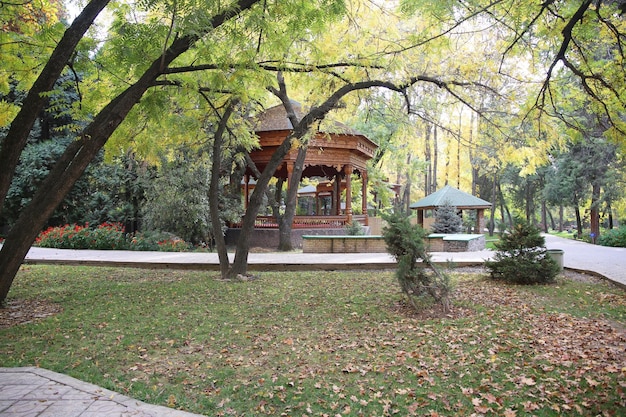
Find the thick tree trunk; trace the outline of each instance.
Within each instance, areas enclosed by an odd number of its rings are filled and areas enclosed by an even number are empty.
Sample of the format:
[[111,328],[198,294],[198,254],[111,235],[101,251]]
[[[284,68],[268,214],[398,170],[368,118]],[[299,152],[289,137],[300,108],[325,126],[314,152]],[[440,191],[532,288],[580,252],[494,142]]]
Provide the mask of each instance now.
[[[231,102],[220,119],[218,127],[214,136],[211,175],[209,190],[209,203],[210,217],[220,266],[221,278],[227,278],[230,266],[225,239],[223,232],[219,205],[220,197],[222,193],[220,185],[220,171],[223,152],[224,136],[228,122],[234,110],[235,103]],[[209,101],[205,95],[207,102]]]
[[100,12],[106,7],[110,0],[92,0],[74,20],[59,42],[22,103],[20,110],[13,120],[5,137],[1,143],[0,152],[0,209],[2,208],[22,151],[26,144],[30,132],[47,99],[43,93],[52,89],[56,81],[72,56],[77,45]]
[[304,167],[304,163],[307,152],[307,144],[302,144],[298,151],[298,153],[288,186],[287,195],[285,205],[286,206],[284,214],[280,220],[279,227],[279,240],[278,251],[288,251],[293,250],[293,243],[291,237],[292,225],[296,214],[297,204],[297,194]]
[[[147,89],[151,87],[162,72],[173,60],[189,49],[198,38],[194,35],[175,39],[163,55],[155,60],[137,82],[128,88],[105,106],[89,125],[85,129],[78,140],[70,144],[33,197],[31,201],[22,211],[17,221],[10,231],[0,253],[0,303],[4,302],[17,272],[30,247],[52,213],[68,193],[98,152],[134,106],[141,98]],[[231,10],[214,17],[212,27],[218,27],[241,10],[248,8],[260,0],[240,0],[235,13]]]

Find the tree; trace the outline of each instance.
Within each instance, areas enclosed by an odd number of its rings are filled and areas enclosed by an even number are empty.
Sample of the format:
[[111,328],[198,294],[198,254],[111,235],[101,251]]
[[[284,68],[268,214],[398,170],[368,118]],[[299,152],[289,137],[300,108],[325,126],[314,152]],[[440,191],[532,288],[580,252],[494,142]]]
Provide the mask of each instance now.
[[173,161],[164,161],[155,178],[151,181],[146,193],[146,200],[142,210],[143,226],[146,231],[165,231],[195,245],[211,243],[209,199],[209,167],[206,161],[196,161],[189,153],[183,150],[175,155]]
[[442,233],[453,234],[461,232],[463,225],[463,221],[459,215],[456,207],[452,205],[450,201],[446,200],[442,205],[435,210],[435,221],[432,228],[432,233]]
[[484,264],[490,272],[492,278],[518,284],[530,284],[553,283],[559,272],[559,265],[549,256],[545,247],[545,240],[538,229],[527,221],[516,219],[514,226],[509,233],[504,234],[496,245],[497,250],[493,261],[488,261]]
[[[20,109],[12,121],[8,132],[1,142],[0,153],[0,165],[2,169],[2,175],[0,175],[0,207],[2,207],[21,153],[27,142],[28,136],[39,114],[45,105],[47,94],[52,88],[66,66],[79,43],[95,19],[111,0],[91,0],[64,33],[61,39],[48,59],[42,71],[29,89]],[[4,300],[3,291],[4,285],[0,285],[0,302]],[[15,9],[20,10],[18,5]]]
[[450,277],[431,262],[424,243],[427,233],[421,226],[412,224],[407,216],[401,213],[393,213],[384,217],[387,225],[383,230],[383,236],[389,253],[397,260],[398,264],[396,275],[401,288],[411,304],[416,309],[420,309],[420,301],[425,295],[430,297],[442,306],[444,312],[448,312],[450,308],[449,294],[451,289]]
[[[80,133],[79,138],[70,144],[32,199],[8,234],[5,243],[0,251],[0,302],[4,302],[14,278],[28,250],[50,215],[81,176],[88,165],[146,91],[155,85],[157,79],[174,60],[187,51],[199,40],[201,34],[205,34],[237,16],[243,11],[252,7],[259,0],[240,0],[229,7],[210,17],[203,32],[195,32],[175,38],[159,57],[154,60],[137,80],[107,104]],[[29,96],[34,95],[33,102],[25,101],[21,110],[14,120],[9,131],[2,144],[2,178],[12,178],[12,174],[33,122],[35,116],[29,117],[30,112],[37,113],[44,103],[39,98],[41,93],[49,89],[67,61],[66,53],[71,54],[80,39],[95,17],[107,2],[103,1],[93,0],[75,20],[65,33],[72,42],[64,42],[65,36],[49,60],[49,65],[52,69],[42,71],[42,86],[35,85],[29,92]],[[4,200],[8,186],[0,185],[0,197]]]

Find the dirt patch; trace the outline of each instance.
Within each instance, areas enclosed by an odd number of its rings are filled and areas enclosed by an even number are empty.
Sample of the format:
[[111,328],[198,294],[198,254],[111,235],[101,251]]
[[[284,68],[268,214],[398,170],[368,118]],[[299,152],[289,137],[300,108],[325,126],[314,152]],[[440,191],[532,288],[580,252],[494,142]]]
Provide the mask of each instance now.
[[33,299],[25,300],[18,299],[14,300],[8,300],[5,307],[0,309],[0,328],[6,328],[18,325],[36,322],[61,312],[63,308],[59,305],[45,300]]

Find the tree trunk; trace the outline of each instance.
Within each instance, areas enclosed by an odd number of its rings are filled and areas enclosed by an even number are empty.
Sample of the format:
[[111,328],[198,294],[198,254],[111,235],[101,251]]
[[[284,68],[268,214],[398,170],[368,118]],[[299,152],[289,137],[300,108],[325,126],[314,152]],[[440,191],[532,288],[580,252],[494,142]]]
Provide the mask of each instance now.
[[580,209],[577,203],[576,202],[575,209],[575,214],[577,226],[577,238],[580,239],[582,238],[582,232],[583,228],[582,221],[580,213]]
[[[228,277],[230,264],[228,256],[226,243],[222,227],[222,221],[220,217],[219,201],[222,194],[220,183],[220,171],[223,154],[224,134],[227,128],[228,121],[232,115],[236,102],[231,102],[226,108],[225,112],[220,118],[218,128],[214,136],[212,158],[211,176],[209,190],[209,206],[211,223],[219,260],[221,277],[224,279]],[[205,95],[201,93],[207,102],[211,102]]]
[[100,12],[106,7],[110,0],[91,0],[67,29],[22,103],[20,110],[13,120],[5,137],[1,143],[0,152],[0,209],[2,208],[21,154],[27,142],[28,136],[38,116],[43,109],[47,99],[44,93],[52,89],[63,69],[69,61],[77,45]]
[[307,154],[307,144],[302,144],[299,149],[291,176],[290,180],[288,183],[287,195],[285,205],[285,212],[281,218],[279,224],[279,240],[278,251],[288,251],[293,250],[293,243],[291,237],[292,225],[295,217],[297,206],[297,194],[304,166],[304,162]]
[[551,210],[548,209],[547,212],[550,222],[552,230],[557,230],[557,227],[553,216]]
[[429,195],[437,190],[438,183],[437,179],[438,149],[437,125],[435,124],[433,127],[433,162],[432,179],[431,186]]
[[545,200],[541,200],[541,221],[544,234],[548,232],[547,215],[547,208]]
[[495,216],[497,200],[497,172],[494,172],[492,187],[492,207],[490,212],[489,231],[489,236],[493,236],[495,228]]
[[592,187],[592,198],[590,210],[591,241],[595,244],[600,236],[599,206],[600,204],[600,193],[601,189],[598,184],[594,183]]
[[559,232],[563,232],[563,225],[564,211],[564,207],[561,203],[559,206],[559,224],[558,228]]
[[427,196],[431,194],[432,174],[432,165],[430,144],[430,140],[431,130],[429,125],[426,121],[425,126],[425,132],[424,155],[425,161],[428,165],[425,171],[424,188],[424,195]]
[[[68,146],[35,194],[29,204],[24,208],[15,224],[11,229],[0,252],[0,303],[4,303],[16,274],[30,247],[54,210],[60,204],[87,167],[111,135],[125,118],[133,107],[141,98],[147,89],[154,85],[157,78],[171,62],[189,49],[198,38],[194,35],[175,39],[167,50],[152,63],[136,83],[132,85],[105,106],[84,130],[80,138]],[[236,12],[230,10],[214,17],[212,22],[214,28],[237,15],[240,11],[248,8],[260,0],[240,0]]]
[[[406,175],[406,184],[404,189],[403,198],[403,205],[406,214],[410,213],[410,206],[411,202],[410,199],[412,183],[411,173],[411,169],[408,169]],[[410,153],[407,157],[407,168],[411,163],[412,155]]]

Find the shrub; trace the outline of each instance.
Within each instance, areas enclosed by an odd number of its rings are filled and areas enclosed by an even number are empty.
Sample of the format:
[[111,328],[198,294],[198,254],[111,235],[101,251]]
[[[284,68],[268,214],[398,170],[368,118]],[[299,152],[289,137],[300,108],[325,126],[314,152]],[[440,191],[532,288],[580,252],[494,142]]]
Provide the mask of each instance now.
[[455,234],[461,232],[463,226],[463,222],[461,218],[457,213],[457,209],[455,206],[451,205],[449,201],[445,201],[444,204],[435,210],[435,221],[432,227],[433,233],[444,233]]
[[104,223],[94,228],[90,228],[88,224],[82,226],[74,224],[55,227],[50,227],[39,235],[34,244],[41,247],[64,249],[127,249],[128,245],[123,226],[118,223]]
[[169,252],[176,251],[185,251],[190,249],[190,244],[179,238],[168,233],[158,232],[138,233],[134,235],[127,235],[122,225],[118,223],[104,223],[94,228],[90,228],[87,224],[83,226],[73,224],[50,228],[41,233],[35,241],[36,246],[61,249],[84,249],[107,250],[115,249],[124,250],[165,251]]
[[527,222],[520,220],[516,220],[510,232],[502,235],[500,241],[495,244],[497,251],[494,257],[494,261],[488,261],[484,264],[490,272],[492,278],[519,284],[529,284],[550,283],[554,281],[559,272],[559,265],[549,256],[545,247],[545,240],[538,229]]
[[347,224],[344,228],[346,235],[353,236],[360,236],[365,235],[365,228],[357,221],[351,221],[353,222]]
[[621,228],[615,229],[610,230],[600,236],[597,243],[603,246],[618,247],[626,247],[626,226],[622,226]]
[[[423,239],[429,234],[420,226],[411,224],[409,218],[401,214],[383,216],[387,224],[383,230],[383,234],[389,253],[399,262],[396,274],[401,289],[415,309],[419,309],[420,301],[425,296],[429,296],[442,305],[445,312],[450,310],[449,294],[451,289],[449,276],[440,270],[431,262]],[[424,263],[423,267],[417,263]]]

